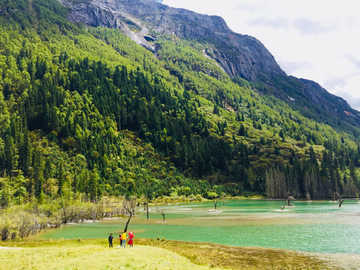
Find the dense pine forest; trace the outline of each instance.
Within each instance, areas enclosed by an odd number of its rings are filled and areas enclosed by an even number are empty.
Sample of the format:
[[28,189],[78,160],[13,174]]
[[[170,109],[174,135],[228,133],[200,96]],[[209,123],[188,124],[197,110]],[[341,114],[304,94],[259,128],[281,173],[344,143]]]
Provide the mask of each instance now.
[[230,78],[211,58],[208,41],[182,40],[174,36],[161,36],[156,42],[157,51],[155,55],[133,42],[116,29],[94,28],[66,21],[67,9],[55,0],[0,0],[0,208],[29,202],[43,204],[56,200],[70,199],[95,202],[106,196],[140,196],[144,194],[148,197],[178,196],[193,197],[199,195],[207,199],[209,193],[226,194],[233,196],[257,194],[272,198],[284,198],[288,196],[303,198],[309,196],[313,199],[331,198],[336,192],[344,197],[358,197],[360,185],[358,174],[360,151],[358,136],[360,131],[356,125],[329,125],[292,108],[287,104],[264,90],[262,85],[246,81],[238,77]]

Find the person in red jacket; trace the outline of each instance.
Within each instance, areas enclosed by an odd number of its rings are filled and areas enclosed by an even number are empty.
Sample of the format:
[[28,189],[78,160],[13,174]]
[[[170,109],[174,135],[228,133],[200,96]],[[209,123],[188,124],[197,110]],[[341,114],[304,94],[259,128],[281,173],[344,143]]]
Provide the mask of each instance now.
[[129,245],[131,247],[133,247],[133,241],[134,235],[131,231],[129,234],[128,246]]

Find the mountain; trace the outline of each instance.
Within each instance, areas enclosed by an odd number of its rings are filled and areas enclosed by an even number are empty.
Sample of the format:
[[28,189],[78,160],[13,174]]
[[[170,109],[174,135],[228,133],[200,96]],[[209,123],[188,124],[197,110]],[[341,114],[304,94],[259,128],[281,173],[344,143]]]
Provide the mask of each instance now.
[[96,27],[96,26],[118,28],[124,33],[139,44],[152,51],[156,51],[156,35],[178,36],[178,38],[193,39],[200,41],[206,41],[208,45],[203,53],[216,61],[230,77],[239,77],[249,81],[257,83],[255,88],[262,89],[262,94],[270,94],[282,99],[295,109],[300,111],[306,116],[331,125],[339,129],[339,122],[344,121],[359,128],[360,124],[360,113],[352,109],[346,101],[329,93],[315,82],[287,76],[281,69],[271,54],[260,41],[253,37],[232,32],[221,17],[204,15],[183,9],[172,8],[151,0],[118,0],[108,1],[102,0],[82,1],[60,0],[63,5],[70,7],[68,19],[74,22],[79,22]]
[[219,195],[226,193],[232,195],[262,194],[272,198],[297,197],[328,198],[335,194],[346,196],[358,196],[360,185],[358,176],[360,164],[358,113],[350,108],[344,100],[330,94],[316,83],[288,76],[281,70],[265,47],[254,38],[233,33],[221,18],[203,15],[180,9],[173,9],[154,1],[84,1],[60,2],[53,0],[0,0],[0,205],[4,207],[28,201],[49,202],[55,197],[66,200],[73,198],[96,201],[100,196],[169,196],[175,200],[180,196],[194,199],[197,195],[207,197],[214,192]]
[[[121,30],[131,38],[142,45],[147,35],[152,34],[166,35],[170,36],[175,35],[180,38],[186,38],[209,41],[217,47],[212,49],[214,58],[230,76],[238,76],[250,81],[258,81],[259,75],[264,74],[278,74],[282,75],[286,74],[279,67],[274,58],[261,42],[254,38],[249,36],[237,34],[230,30],[226,23],[221,17],[204,15],[183,9],[172,8],[151,0],[135,0],[137,1],[124,0],[104,1],[100,0],[79,2],[61,0],[61,3],[70,8],[68,19],[74,22],[79,22],[94,26],[120,27]],[[145,38],[141,42],[129,35],[126,26],[130,28],[134,26],[138,27],[138,32],[137,36]],[[118,25],[124,23],[125,27]]]

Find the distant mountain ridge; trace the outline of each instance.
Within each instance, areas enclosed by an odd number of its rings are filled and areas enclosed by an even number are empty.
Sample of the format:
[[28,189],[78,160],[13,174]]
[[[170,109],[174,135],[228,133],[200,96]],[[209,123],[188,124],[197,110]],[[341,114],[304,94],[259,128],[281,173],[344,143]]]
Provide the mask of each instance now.
[[303,115],[331,125],[334,127],[338,126],[339,121],[345,121],[360,128],[360,121],[359,112],[353,110],[345,100],[329,93],[317,83],[308,80],[287,76],[277,63],[272,55],[259,40],[253,37],[236,33],[229,28],[222,17],[199,14],[185,9],[173,8],[152,0],[94,0],[90,1],[58,0],[64,5],[70,8],[68,19],[73,22],[79,22],[95,27],[99,26],[103,27],[118,28],[125,34],[140,45],[155,53],[157,49],[153,43],[156,39],[156,35],[175,35],[179,38],[188,38],[207,42],[214,45],[204,52],[218,63],[230,77],[239,77],[256,84],[256,88],[264,94],[269,94],[282,99],[295,109],[301,111]]
[[[223,18],[216,16],[203,15],[188,10],[169,7],[151,0],[137,0],[133,1],[127,0],[96,0],[84,3],[73,3],[72,1],[60,0],[62,4],[70,7],[69,20],[96,26],[118,27],[126,34],[140,45],[150,47],[144,44],[144,39],[139,34],[146,35],[152,30],[160,34],[175,35],[180,38],[187,38],[210,41],[217,44],[215,51],[215,58],[222,66],[228,75],[232,77],[236,75],[250,81],[258,81],[259,74],[285,74],[276,62],[274,58],[261,42],[254,38],[249,36],[237,34],[230,30]],[[124,19],[131,23],[135,24],[141,28],[136,38],[132,37],[124,27],[118,24],[126,23]]]

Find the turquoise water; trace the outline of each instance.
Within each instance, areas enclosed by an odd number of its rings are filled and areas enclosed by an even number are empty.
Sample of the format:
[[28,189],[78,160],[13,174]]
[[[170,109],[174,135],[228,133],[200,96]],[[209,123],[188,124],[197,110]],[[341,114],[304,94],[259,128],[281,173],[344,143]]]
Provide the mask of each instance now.
[[[183,204],[160,207],[165,209],[167,223],[161,223],[161,215],[155,212],[151,212],[149,221],[145,219],[145,213],[140,210],[139,216],[131,221],[129,229],[135,233],[136,237],[153,238],[161,237],[167,239],[201,242],[208,242],[238,246],[252,246],[320,252],[341,253],[360,253],[360,204],[355,200],[346,200],[340,209],[337,204],[326,201],[306,202],[293,202],[294,206],[283,211],[279,210],[283,202],[258,200],[240,200],[238,201],[228,201],[225,206],[219,201],[219,208],[223,212],[215,213],[207,211],[213,207],[211,202],[203,203]],[[63,238],[67,239],[80,238],[106,238],[110,232],[114,234],[121,232],[124,227],[126,218],[95,223],[64,226],[60,229],[51,231],[41,236],[43,238]]]

